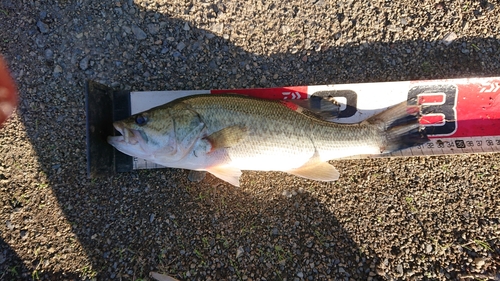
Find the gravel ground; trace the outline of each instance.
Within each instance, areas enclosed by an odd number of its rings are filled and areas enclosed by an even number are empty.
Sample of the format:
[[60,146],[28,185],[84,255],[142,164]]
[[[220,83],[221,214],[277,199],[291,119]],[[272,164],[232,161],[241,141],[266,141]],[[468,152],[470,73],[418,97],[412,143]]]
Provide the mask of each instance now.
[[[187,182],[187,171],[173,169],[133,172],[95,180],[86,178],[84,91],[85,80],[91,79],[116,88],[131,90],[167,90],[256,87],[487,76],[500,76],[500,5],[498,1],[329,1],[325,0],[257,1],[159,0],[71,1],[1,0],[0,5],[0,51],[9,63],[20,90],[20,103],[16,113],[0,132],[0,280],[148,280],[152,270],[184,280],[500,280],[500,170],[498,154],[347,161],[335,163],[342,175],[338,182],[319,183],[279,173],[246,172],[239,189],[210,176],[199,184]],[[450,32],[455,40],[442,41]]]

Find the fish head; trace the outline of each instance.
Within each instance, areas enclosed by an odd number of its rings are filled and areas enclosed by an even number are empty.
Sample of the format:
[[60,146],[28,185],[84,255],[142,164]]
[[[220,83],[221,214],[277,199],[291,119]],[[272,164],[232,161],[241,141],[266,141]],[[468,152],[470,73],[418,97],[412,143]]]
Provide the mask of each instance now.
[[118,150],[128,155],[145,159],[152,160],[158,157],[173,157],[177,152],[177,142],[175,134],[175,126],[174,121],[167,110],[152,110],[133,115],[126,119],[114,122],[113,126],[121,135],[108,137],[108,142]]
[[108,142],[118,150],[128,155],[152,161],[159,164],[167,165],[182,159],[191,152],[195,144],[200,138],[205,127],[199,115],[194,111],[188,108],[183,104],[178,104],[168,105],[168,104],[132,116],[124,120],[118,121],[113,124],[116,130],[121,133],[121,136],[112,136],[108,137]]

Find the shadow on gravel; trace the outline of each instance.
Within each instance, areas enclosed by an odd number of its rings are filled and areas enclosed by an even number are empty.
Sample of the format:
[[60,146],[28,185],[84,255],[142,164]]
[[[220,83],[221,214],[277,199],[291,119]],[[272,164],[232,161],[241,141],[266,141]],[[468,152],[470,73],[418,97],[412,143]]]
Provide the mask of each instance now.
[[19,278],[23,272],[29,272],[24,265],[22,261],[6,242],[2,239],[0,239],[0,280],[14,280]]
[[63,272],[46,272],[33,270],[33,268],[37,268],[42,261],[38,259],[33,261],[27,265],[15,252],[3,239],[0,239],[0,280],[64,280],[77,280],[79,276],[77,273]]
[[[377,280],[376,267],[381,262],[376,255],[366,256],[332,212],[335,206],[326,206],[313,194],[336,186],[328,184],[318,184],[275,173],[245,173],[241,189],[229,186],[211,177],[199,184],[188,183],[186,172],[180,170],[142,171],[89,180],[85,176],[84,120],[72,111],[62,112],[55,100],[47,97],[44,107],[66,117],[61,119],[42,114],[36,119],[55,135],[41,134],[33,122],[25,123],[27,133],[34,146],[60,206],[92,263],[92,270],[86,273],[90,275],[96,274],[98,280],[146,278],[151,270],[162,271],[181,279],[205,280],[208,275],[214,280],[237,280],[245,278],[275,280],[299,278],[310,280],[326,280],[329,276],[350,277],[359,280],[370,278]],[[69,59],[60,63],[67,73],[75,73],[71,78],[55,75],[50,80],[55,83],[75,82],[82,94],[85,79],[95,79],[106,84],[139,91],[147,90],[231,88],[408,80],[500,75],[498,67],[485,57],[499,53],[497,39],[476,37],[458,40],[448,47],[438,42],[412,41],[395,41],[391,43],[368,43],[301,53],[281,52],[269,57],[252,54],[209,32],[191,27],[185,31],[186,22],[158,13],[140,10],[141,17],[126,16],[131,25],[139,27],[144,34],[134,28],[95,46],[78,40],[72,50],[59,50],[54,42],[55,51],[74,53],[76,64]],[[57,143],[57,149],[52,149],[60,127],[77,128],[79,139]],[[92,33],[96,19],[86,18],[69,27]],[[86,57],[97,63],[81,71],[77,63]],[[160,31],[144,25],[144,17],[161,24]],[[120,43],[117,50],[106,52],[106,44],[115,40]],[[8,268],[21,262],[14,256],[2,264]],[[69,278],[57,273],[44,272],[47,279]],[[22,116],[30,111],[29,103],[21,103],[19,111]],[[280,194],[286,190],[298,191],[297,195],[289,199]],[[25,267],[18,270],[31,273],[35,267],[24,261]],[[13,252],[1,241],[0,248],[8,254]],[[41,34],[41,38],[51,43],[49,34]],[[84,108],[83,99],[78,97],[78,107]],[[470,43],[483,47],[478,52]],[[44,92],[44,85],[39,85],[39,91]],[[148,39],[138,41],[142,35]],[[97,64],[104,59],[104,65]]]

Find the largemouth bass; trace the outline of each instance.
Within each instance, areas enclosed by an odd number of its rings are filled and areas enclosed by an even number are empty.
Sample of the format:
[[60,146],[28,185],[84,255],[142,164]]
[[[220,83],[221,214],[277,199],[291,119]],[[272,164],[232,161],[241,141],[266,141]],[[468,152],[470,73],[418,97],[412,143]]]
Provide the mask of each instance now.
[[108,137],[108,142],[123,153],[145,159],[167,167],[206,171],[238,187],[242,170],[271,171],[281,171],[298,176],[319,181],[333,181],[339,179],[339,172],[326,161],[358,155],[373,155],[391,152],[424,143],[428,140],[419,123],[419,107],[407,107],[406,101],[357,124],[339,124],[322,120],[309,111],[289,101],[279,101],[265,100],[239,95],[223,94],[225,95],[199,95],[182,98],[114,123],[114,127],[123,135]]

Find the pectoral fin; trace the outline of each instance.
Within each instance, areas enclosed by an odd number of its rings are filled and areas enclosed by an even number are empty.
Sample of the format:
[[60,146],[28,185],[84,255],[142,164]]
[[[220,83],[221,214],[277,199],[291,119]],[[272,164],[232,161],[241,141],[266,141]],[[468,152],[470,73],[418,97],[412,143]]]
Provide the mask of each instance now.
[[219,166],[217,167],[212,167],[207,169],[208,172],[221,179],[235,186],[239,187],[240,185],[239,180],[242,174],[241,170],[233,167],[227,166]]
[[236,126],[231,126],[223,129],[219,131],[215,132],[205,138],[212,144],[212,150],[220,148],[225,148],[234,146],[237,144],[247,136],[248,132],[247,128],[243,126],[235,125]]
[[296,169],[285,171],[285,172],[301,177],[318,181],[333,181],[338,180],[339,176],[338,170],[327,162],[311,161],[301,167]]

